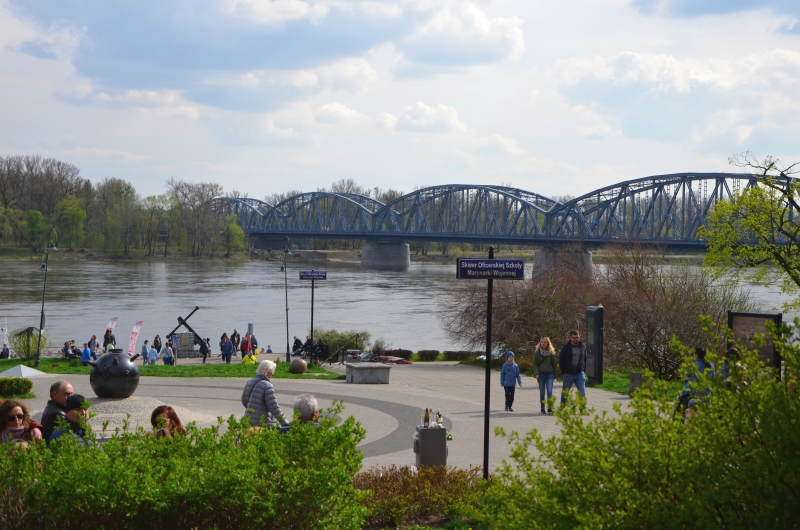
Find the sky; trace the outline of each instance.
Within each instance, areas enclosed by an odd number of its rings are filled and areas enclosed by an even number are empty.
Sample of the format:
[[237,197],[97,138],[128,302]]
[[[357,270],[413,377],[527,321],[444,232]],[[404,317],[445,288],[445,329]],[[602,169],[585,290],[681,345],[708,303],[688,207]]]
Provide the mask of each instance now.
[[92,181],[114,177],[131,181],[142,196],[164,193],[167,179],[217,183],[256,198],[293,189],[312,191],[348,177],[364,186],[405,191],[440,184],[505,184],[549,196],[576,196],[629,179],[678,172],[740,171],[728,164],[728,157],[745,150],[800,162],[800,3],[796,0],[387,0],[192,0],[118,2],[107,0],[0,0],[0,156],[37,154],[73,163]]

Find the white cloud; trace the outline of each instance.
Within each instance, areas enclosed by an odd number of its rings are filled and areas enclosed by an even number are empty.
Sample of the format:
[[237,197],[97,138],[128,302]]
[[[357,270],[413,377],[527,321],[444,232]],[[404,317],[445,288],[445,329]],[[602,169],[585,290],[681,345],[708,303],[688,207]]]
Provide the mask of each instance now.
[[347,58],[323,67],[319,68],[315,71],[317,75],[333,89],[343,89],[355,92],[363,91],[366,87],[377,79],[377,75],[367,60],[363,58]]
[[102,91],[91,97],[96,102],[108,104],[122,104],[133,107],[140,111],[153,111],[160,115],[173,116],[196,121],[200,116],[200,108],[185,100],[181,91],[173,90],[128,90],[114,96],[112,96]]
[[475,3],[456,0],[448,2],[423,24],[419,26],[411,40],[418,40],[433,39],[437,41],[443,38],[451,40],[465,42],[476,41],[483,46],[501,49],[507,59],[516,60],[522,56],[525,48],[524,34],[521,28],[523,21],[517,17],[501,17],[491,18]]
[[326,5],[319,3],[311,3],[298,0],[228,0],[227,5],[228,11],[232,14],[244,17],[263,24],[279,24],[287,21],[302,20],[318,20],[323,18],[327,15],[329,10]]
[[338,102],[334,102],[319,106],[316,111],[315,115],[316,121],[323,123],[335,124],[353,123],[368,120],[367,116],[344,105]]
[[75,29],[61,26],[56,26],[48,29],[44,29],[37,32],[36,37],[32,40],[27,40],[18,42],[10,46],[13,50],[22,52],[35,57],[46,59],[59,59],[70,58],[80,43],[86,32],[86,28]]
[[299,138],[302,132],[313,124],[314,120],[314,113],[311,108],[307,103],[296,103],[266,115],[264,119],[263,131],[266,135],[284,139],[295,138]]
[[578,131],[585,137],[589,139],[600,139],[621,136],[622,132],[619,128],[614,127],[600,114],[589,106],[583,105],[572,105],[570,109],[578,121]]
[[370,16],[378,18],[395,18],[399,17],[404,13],[400,5],[393,3],[386,3],[370,1],[359,2],[359,7],[361,11]]
[[795,85],[800,83],[800,51],[774,49],[755,53],[739,58],[692,58],[680,60],[668,54],[661,54],[626,52],[609,57],[578,57],[557,61],[552,70],[560,85],[573,85],[585,78],[590,77],[619,84],[626,83],[641,83],[650,85],[661,91],[689,92],[693,87],[706,86],[728,90],[744,86],[771,85]]
[[466,125],[459,120],[458,112],[454,107],[441,104],[434,106],[429,106],[418,100],[418,102],[407,108],[399,122],[397,127],[401,129],[423,132],[452,132],[463,131],[467,129]]
[[504,137],[498,134],[494,134],[487,137],[478,138],[478,145],[486,147],[487,146],[496,147],[507,153],[517,155],[524,154],[526,151],[518,146],[516,139]]
[[95,148],[76,148],[62,151],[62,154],[82,160],[108,161],[113,160],[127,163],[136,162],[155,158],[151,156],[138,155],[122,150]]
[[390,131],[394,129],[398,122],[397,116],[387,112],[382,112],[377,119],[377,124],[380,129]]
[[317,86],[319,89],[344,90],[356,93],[363,91],[366,87],[377,79],[377,75],[367,60],[363,58],[346,58],[315,69],[283,70],[253,70],[240,75],[206,79],[206,84],[215,85],[223,85],[248,88],[291,87],[299,89]]

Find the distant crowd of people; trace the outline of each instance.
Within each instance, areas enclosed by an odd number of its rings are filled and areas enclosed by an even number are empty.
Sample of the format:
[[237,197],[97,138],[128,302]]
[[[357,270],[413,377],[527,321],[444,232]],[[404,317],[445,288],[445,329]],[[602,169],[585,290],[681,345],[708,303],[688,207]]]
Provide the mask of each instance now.
[[[61,379],[50,386],[50,397],[42,414],[40,422],[31,418],[29,408],[21,401],[12,399],[0,402],[0,443],[4,445],[20,443],[26,445],[40,441],[49,445],[62,436],[75,436],[84,443],[89,443],[85,427],[91,405],[83,395],[74,393],[73,385]],[[248,381],[243,390],[241,401],[251,426],[248,435],[254,435],[259,429],[276,428],[285,433],[292,427],[278,404],[271,379],[275,373],[276,363],[265,359],[256,367],[256,376]],[[170,405],[160,405],[153,410],[150,418],[152,430],[146,436],[171,437],[185,434],[186,430],[177,413]],[[301,394],[294,400],[294,408],[299,422],[316,424],[320,412],[318,402],[312,394]]]

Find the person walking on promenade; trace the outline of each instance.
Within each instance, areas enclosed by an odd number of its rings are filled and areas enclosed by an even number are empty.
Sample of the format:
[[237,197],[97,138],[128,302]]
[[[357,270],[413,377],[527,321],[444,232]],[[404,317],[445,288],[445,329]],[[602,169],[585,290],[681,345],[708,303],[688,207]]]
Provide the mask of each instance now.
[[[174,365],[174,358],[175,353],[172,347],[171,341],[168,340],[161,350],[158,355],[163,359],[164,365]],[[152,363],[155,364],[155,362]]]
[[[148,340],[145,340],[141,350],[141,355],[143,359],[143,365],[147,365],[149,360],[149,352],[150,348],[148,342]],[[155,342],[154,340],[153,347],[157,352],[158,350],[155,346]]]
[[116,340],[113,334],[110,329],[107,329],[104,335],[103,342],[103,348],[107,353],[109,350],[108,345],[112,343],[112,347],[116,344]]
[[147,364],[151,365],[155,365],[159,356],[159,352],[153,347],[149,347],[148,349],[147,356]]
[[200,350],[199,350],[203,357],[202,364],[206,364],[206,360],[209,355],[210,349],[210,338],[201,339]]
[[233,356],[238,356],[236,355],[239,350],[241,342],[241,339],[240,335],[236,329],[235,328],[233,333],[232,333],[230,338],[233,345]]
[[251,426],[258,426],[263,424],[266,426],[289,425],[278,404],[270,378],[274,375],[276,364],[268,359],[258,365],[256,376],[247,382],[242,395],[241,401],[246,410],[246,414],[249,418]]
[[97,361],[97,352],[98,342],[96,336],[97,335],[92,335],[92,336],[88,343],[87,343],[89,348],[91,352],[91,357],[93,361]]
[[553,391],[553,385],[558,368],[557,361],[554,349],[548,337],[543,337],[540,341],[539,346],[534,354],[533,363],[534,377],[538,380],[540,400],[541,413],[553,413],[551,406],[546,406],[552,397]]
[[224,343],[228,340],[228,336],[227,333],[223,333],[220,339],[219,345],[220,349],[220,354],[216,357],[223,357],[223,347]]
[[230,364],[234,348],[232,341],[226,337],[226,339],[222,346],[222,354],[223,360],[227,363],[225,364]]
[[578,330],[572,330],[569,334],[569,341],[562,346],[559,355],[559,370],[562,374],[563,379],[562,386],[561,402],[563,405],[566,401],[566,394],[574,383],[578,390],[584,398],[586,397],[585,388],[586,381],[584,373],[586,368],[587,356],[585,344],[580,339],[580,334]]
[[81,361],[83,366],[88,366],[92,355],[92,350],[88,347],[88,343],[84,343],[84,347],[82,351]]
[[156,335],[152,343],[154,348],[158,351],[160,351],[162,347],[162,341],[160,337],[160,334],[156,334]]
[[241,343],[241,348],[240,348],[243,358],[249,354],[252,350],[252,343],[249,334],[246,334],[245,337]]
[[509,351],[506,355],[507,359],[502,368],[500,378],[501,386],[503,386],[505,391],[505,410],[507,411],[514,412],[512,407],[515,393],[515,384],[518,383],[522,388],[521,374],[518,366],[515,362],[515,356],[513,352]]

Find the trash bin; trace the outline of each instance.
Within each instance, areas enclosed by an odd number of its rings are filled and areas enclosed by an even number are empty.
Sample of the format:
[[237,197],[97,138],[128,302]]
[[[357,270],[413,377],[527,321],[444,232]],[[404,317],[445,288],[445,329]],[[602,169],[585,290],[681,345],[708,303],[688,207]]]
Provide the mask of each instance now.
[[435,466],[446,466],[448,449],[447,446],[447,429],[438,427],[433,427],[429,428],[421,426],[416,426],[417,434],[414,439],[414,451],[416,454],[416,465]]
[[361,359],[360,354],[362,353],[361,350],[353,349],[347,349],[346,352],[346,363],[360,363]]

